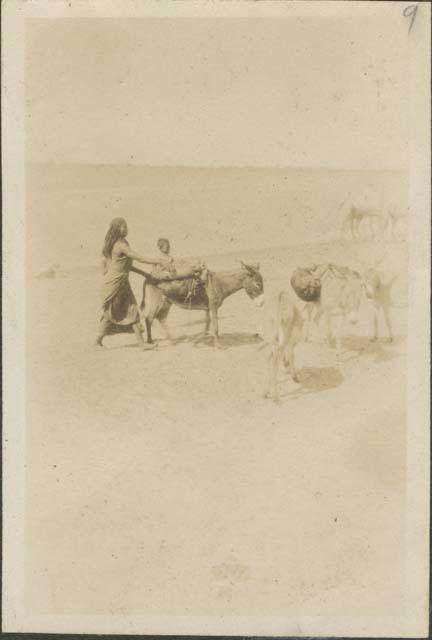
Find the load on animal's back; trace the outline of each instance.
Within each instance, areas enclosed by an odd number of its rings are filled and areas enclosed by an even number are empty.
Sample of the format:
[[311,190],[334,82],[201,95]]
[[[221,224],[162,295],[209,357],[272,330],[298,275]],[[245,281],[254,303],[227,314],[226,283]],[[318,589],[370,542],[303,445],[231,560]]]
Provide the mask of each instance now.
[[305,302],[319,302],[321,291],[321,280],[319,275],[316,270],[318,268],[314,265],[309,268],[297,268],[292,275],[290,281],[292,287],[299,298]]
[[314,322],[317,327],[322,315],[326,318],[328,343],[333,346],[335,339],[333,332],[333,320],[337,321],[336,344],[340,349],[343,328],[346,320],[352,323],[357,322],[361,300],[362,282],[359,273],[347,267],[330,264],[315,265],[306,269],[297,268],[291,279],[292,286],[298,297],[306,303],[307,319],[308,319],[305,338],[308,339],[313,312],[315,313]]

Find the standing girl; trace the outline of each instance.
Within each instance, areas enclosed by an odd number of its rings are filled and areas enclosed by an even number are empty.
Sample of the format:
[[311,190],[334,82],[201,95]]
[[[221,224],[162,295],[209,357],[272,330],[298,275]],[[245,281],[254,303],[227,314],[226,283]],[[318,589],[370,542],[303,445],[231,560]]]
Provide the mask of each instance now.
[[127,331],[134,331],[139,345],[144,348],[144,343],[141,333],[140,317],[137,303],[129,281],[129,274],[133,260],[143,263],[168,267],[168,261],[163,259],[155,259],[143,257],[132,251],[126,239],[128,232],[127,222],[122,218],[113,219],[106,235],[102,251],[103,261],[102,306],[103,310],[99,333],[96,339],[96,347],[102,347],[102,341],[105,335],[115,333]]

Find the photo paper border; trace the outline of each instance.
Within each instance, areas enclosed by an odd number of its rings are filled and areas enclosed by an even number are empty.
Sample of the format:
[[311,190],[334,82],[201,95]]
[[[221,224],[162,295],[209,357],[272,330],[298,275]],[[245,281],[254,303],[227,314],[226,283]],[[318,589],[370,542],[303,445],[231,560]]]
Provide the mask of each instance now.
[[39,0],[35,1],[9,0],[3,3],[2,38],[3,231],[3,594],[3,632],[191,635],[322,636],[366,637],[424,637],[428,635],[429,601],[429,469],[430,437],[429,433],[430,305],[430,3],[420,3],[409,36],[410,169],[409,272],[410,279],[407,370],[407,428],[406,607],[397,617],[305,617],[82,616],[31,615],[24,607],[25,441],[25,207],[25,95],[24,72],[25,22],[26,18],[135,17],[206,17],[379,16],[405,20],[408,33],[409,19],[402,13],[411,4],[400,2],[308,2],[265,1],[199,2],[104,0]]

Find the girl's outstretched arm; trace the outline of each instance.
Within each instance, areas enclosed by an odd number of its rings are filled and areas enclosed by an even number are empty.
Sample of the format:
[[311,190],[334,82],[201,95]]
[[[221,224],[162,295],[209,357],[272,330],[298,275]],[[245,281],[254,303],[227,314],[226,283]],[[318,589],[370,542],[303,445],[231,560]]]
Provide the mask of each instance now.
[[150,258],[151,257],[145,257],[138,254],[131,249],[127,243],[122,242],[119,247],[122,253],[131,259],[139,262],[149,264],[156,265],[160,265],[166,268],[170,264],[170,260]]

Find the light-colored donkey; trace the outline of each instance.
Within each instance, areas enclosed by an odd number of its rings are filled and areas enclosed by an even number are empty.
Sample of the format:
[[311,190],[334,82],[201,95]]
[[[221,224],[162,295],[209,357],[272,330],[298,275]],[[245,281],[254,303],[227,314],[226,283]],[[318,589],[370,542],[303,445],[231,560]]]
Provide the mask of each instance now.
[[267,328],[269,332],[267,335],[271,350],[268,360],[268,367],[264,390],[264,398],[273,398],[276,402],[279,398],[277,384],[277,379],[280,363],[282,361],[294,381],[298,382],[295,358],[295,353],[296,347],[303,338],[304,320],[298,302],[292,299],[294,297],[286,291],[282,291],[278,296],[276,308],[273,317],[269,319],[270,324]]
[[[308,340],[312,319],[317,326],[323,315],[326,321],[327,337],[330,346],[336,346],[339,351],[341,347],[341,343],[346,323],[357,324],[362,295],[362,281],[359,273],[348,268],[330,264],[317,267],[316,272],[321,281],[321,291],[319,300],[315,302],[308,302],[305,308],[307,315],[307,322],[305,334],[305,339]],[[336,324],[336,330],[333,329]]]

